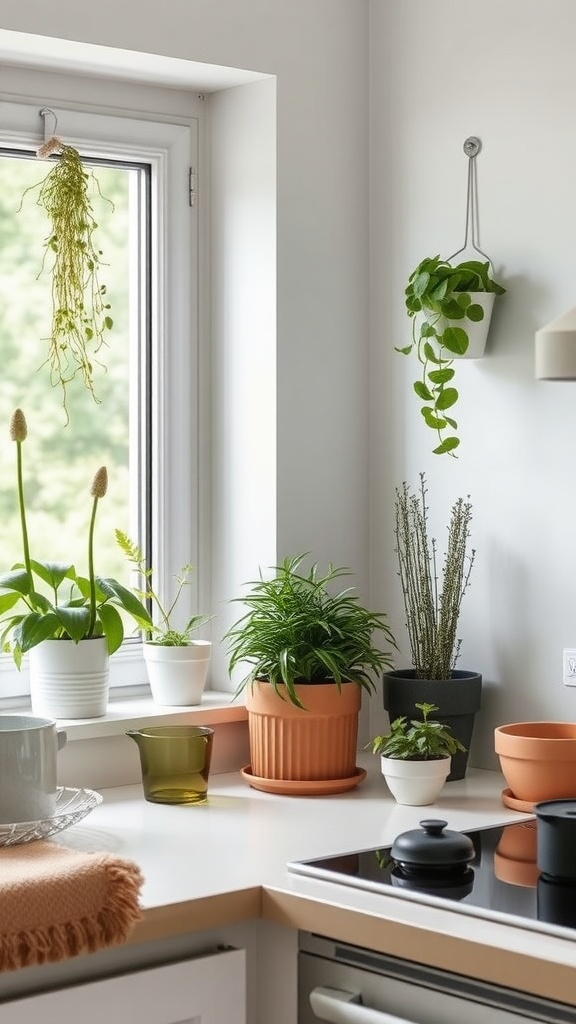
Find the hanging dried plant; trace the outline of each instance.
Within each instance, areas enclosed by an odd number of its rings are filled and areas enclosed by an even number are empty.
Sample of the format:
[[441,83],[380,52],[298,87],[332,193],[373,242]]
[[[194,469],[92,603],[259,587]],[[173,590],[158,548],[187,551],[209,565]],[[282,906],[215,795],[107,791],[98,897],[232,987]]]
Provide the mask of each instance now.
[[52,321],[46,362],[49,366],[51,383],[62,388],[64,409],[68,420],[67,399],[67,386],[78,374],[95,401],[99,401],[95,392],[93,372],[94,357],[105,343],[105,335],[113,326],[105,285],[99,282],[102,252],[96,246],[94,235],[98,226],[94,217],[90,196],[91,189],[101,195],[98,182],[91,169],[85,167],[77,150],[53,137],[38,150],[38,157],[45,158],[56,154],[57,159],[43,180],[25,190],[22,203],[29,192],[38,190],[36,204],[45,210],[51,226],[44,243],[44,254],[40,274],[48,270],[52,278]]

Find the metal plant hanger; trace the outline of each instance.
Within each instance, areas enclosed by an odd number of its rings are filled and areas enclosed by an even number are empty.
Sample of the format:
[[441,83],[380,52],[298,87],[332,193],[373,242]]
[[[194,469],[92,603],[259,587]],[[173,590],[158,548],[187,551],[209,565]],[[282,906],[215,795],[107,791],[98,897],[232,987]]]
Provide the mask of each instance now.
[[466,139],[463,145],[463,150],[468,158],[466,213],[464,242],[461,248],[451,255],[446,262],[452,263],[455,258],[468,250],[472,250],[482,256],[485,261],[492,265],[490,258],[478,245],[479,230],[478,196],[477,179],[476,158],[482,147],[480,139],[472,136]]

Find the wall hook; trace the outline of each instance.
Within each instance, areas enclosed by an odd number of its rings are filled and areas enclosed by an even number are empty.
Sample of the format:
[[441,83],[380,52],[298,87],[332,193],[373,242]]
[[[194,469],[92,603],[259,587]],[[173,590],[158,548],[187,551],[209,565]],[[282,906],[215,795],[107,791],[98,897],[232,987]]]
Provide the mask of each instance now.
[[[46,107],[40,108],[39,115],[43,118],[44,124],[44,142],[37,150],[37,156],[41,158],[46,158],[61,151],[62,147],[61,141],[56,134],[58,120],[57,116],[53,110]],[[52,132],[48,129],[48,120],[49,115],[53,120]]]
[[[43,118],[44,124],[44,142],[47,142],[51,138],[56,136],[57,132],[57,125],[58,121],[57,116],[53,110],[46,107],[40,108],[39,115]],[[48,125],[48,115],[53,119],[53,130],[50,131]]]

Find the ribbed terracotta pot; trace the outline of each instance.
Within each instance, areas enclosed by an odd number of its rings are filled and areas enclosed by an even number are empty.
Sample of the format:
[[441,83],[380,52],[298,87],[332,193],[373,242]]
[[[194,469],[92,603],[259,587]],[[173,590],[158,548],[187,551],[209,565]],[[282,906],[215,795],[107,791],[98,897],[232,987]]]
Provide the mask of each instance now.
[[[281,698],[268,682],[257,681],[246,688],[246,703],[248,714],[252,775],[263,779],[311,781],[345,779],[353,776],[356,766],[358,716],[361,704],[361,687],[353,682],[343,683],[340,690],[334,683],[300,684],[295,687],[304,710]],[[285,687],[279,686],[280,693],[285,692]]]
[[576,723],[539,721],[506,724],[495,729],[495,750],[499,757],[502,772],[512,793],[517,799],[531,803],[553,799],[576,798]]

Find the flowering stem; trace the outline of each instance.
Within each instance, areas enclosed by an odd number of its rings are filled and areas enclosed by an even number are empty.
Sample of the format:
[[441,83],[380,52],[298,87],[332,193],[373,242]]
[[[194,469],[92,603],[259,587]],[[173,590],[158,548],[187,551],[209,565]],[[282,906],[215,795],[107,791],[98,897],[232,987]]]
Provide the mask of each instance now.
[[32,574],[30,558],[27,527],[25,511],[24,494],[22,464],[22,442],[17,440],[17,468],[18,490],[20,513],[25,569],[32,581]]
[[91,637],[93,632],[96,618],[96,592],[94,568],[93,547],[93,542],[95,522],[98,500],[98,496],[94,496],[92,511],[89,529],[88,548],[88,570],[90,590],[90,614],[87,632],[87,638]]

